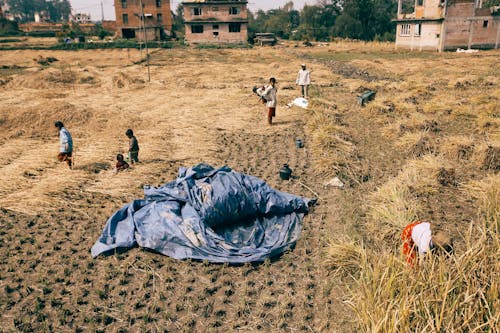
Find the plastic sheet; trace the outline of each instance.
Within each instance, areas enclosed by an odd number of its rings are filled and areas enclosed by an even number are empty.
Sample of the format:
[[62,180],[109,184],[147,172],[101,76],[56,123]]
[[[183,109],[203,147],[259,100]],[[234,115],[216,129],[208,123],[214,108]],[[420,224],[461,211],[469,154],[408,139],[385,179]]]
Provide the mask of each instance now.
[[117,211],[109,218],[100,237],[91,249],[92,257],[120,248],[127,248],[138,245],[177,259],[185,259],[189,258],[217,262],[240,263],[261,261],[279,255],[295,244],[300,234],[303,216],[308,212],[309,199],[274,190],[259,178],[236,172],[227,167],[217,169],[205,164],[199,164],[191,168],[181,168],[177,179],[158,188],[146,187],[144,200],[136,200]]

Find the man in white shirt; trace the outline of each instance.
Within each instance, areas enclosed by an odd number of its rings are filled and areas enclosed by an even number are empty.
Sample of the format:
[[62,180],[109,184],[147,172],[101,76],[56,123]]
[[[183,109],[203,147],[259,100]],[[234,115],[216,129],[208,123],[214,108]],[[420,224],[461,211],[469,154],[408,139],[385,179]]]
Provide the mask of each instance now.
[[311,82],[310,75],[310,71],[306,69],[306,65],[302,64],[297,76],[296,83],[297,85],[301,86],[301,90],[302,96],[303,98],[308,99],[308,86],[309,86]]

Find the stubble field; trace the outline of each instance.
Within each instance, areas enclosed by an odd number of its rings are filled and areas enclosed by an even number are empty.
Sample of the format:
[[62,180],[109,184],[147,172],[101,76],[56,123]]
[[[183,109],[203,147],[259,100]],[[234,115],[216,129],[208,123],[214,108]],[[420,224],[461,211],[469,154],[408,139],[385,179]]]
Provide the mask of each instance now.
[[[500,67],[498,51],[465,54],[410,53],[395,51],[391,44],[333,43],[327,46],[297,47],[293,44],[245,50],[152,50],[150,83],[139,50],[47,51],[0,51],[0,100],[0,331],[143,332],[176,331],[186,332],[279,331],[425,331],[498,330],[499,252],[498,240],[500,171],[499,88]],[[125,203],[142,196],[143,184],[158,185],[174,179],[180,166],[190,166],[202,162],[259,176],[277,189],[319,199],[319,203],[305,219],[302,236],[294,249],[276,260],[257,265],[232,266],[176,260],[137,248],[92,260],[89,249],[98,238],[107,218]],[[403,226],[417,218],[430,220],[453,235],[457,243],[454,258],[428,262],[416,272],[405,267],[399,255],[399,232]],[[267,126],[262,106],[251,93],[252,86],[265,83],[272,75],[278,79],[278,106],[275,126]],[[77,165],[72,171],[55,160],[59,144],[53,121],[62,120],[74,137]],[[114,156],[127,150],[126,128],[133,128],[139,141],[141,163],[126,172],[114,174]],[[308,110],[284,106],[300,94],[293,81],[302,61],[312,70],[311,106]],[[360,108],[355,99],[366,88],[378,91],[375,100]],[[277,173],[284,162],[294,170],[294,180],[281,182]],[[336,175],[346,184],[343,189],[322,186]],[[45,67],[32,60],[40,55],[59,59]],[[294,140],[302,137],[306,147],[297,150]]]

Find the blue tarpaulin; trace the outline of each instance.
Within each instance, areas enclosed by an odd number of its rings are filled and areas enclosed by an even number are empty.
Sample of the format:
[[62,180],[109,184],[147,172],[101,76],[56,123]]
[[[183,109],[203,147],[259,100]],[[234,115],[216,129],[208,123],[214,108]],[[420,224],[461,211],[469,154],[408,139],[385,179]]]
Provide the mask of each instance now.
[[128,204],[113,214],[108,220],[100,237],[91,249],[92,257],[119,248],[127,248],[138,245],[177,259],[185,259],[189,258],[222,263],[235,263],[258,262],[280,254],[295,244],[300,234],[303,216],[308,212],[309,199],[274,190],[262,180],[256,177],[236,172],[228,167],[216,169],[206,164],[199,164],[190,168],[180,168],[177,179],[158,188],[145,187],[145,198]]

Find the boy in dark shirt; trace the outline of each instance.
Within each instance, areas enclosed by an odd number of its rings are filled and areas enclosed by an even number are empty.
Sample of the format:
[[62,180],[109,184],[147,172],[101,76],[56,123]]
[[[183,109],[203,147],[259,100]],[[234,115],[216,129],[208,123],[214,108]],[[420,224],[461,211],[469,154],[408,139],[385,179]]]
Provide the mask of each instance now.
[[129,153],[128,151],[130,163],[133,164],[136,162],[139,162],[138,158],[139,148],[138,142],[136,137],[134,135],[132,129],[127,129],[126,134],[125,132],[126,135],[129,139]]
[[117,158],[116,168],[116,172],[123,171],[128,168],[129,168],[129,164],[125,161],[124,160],[124,156],[121,154],[117,154],[116,158]]

